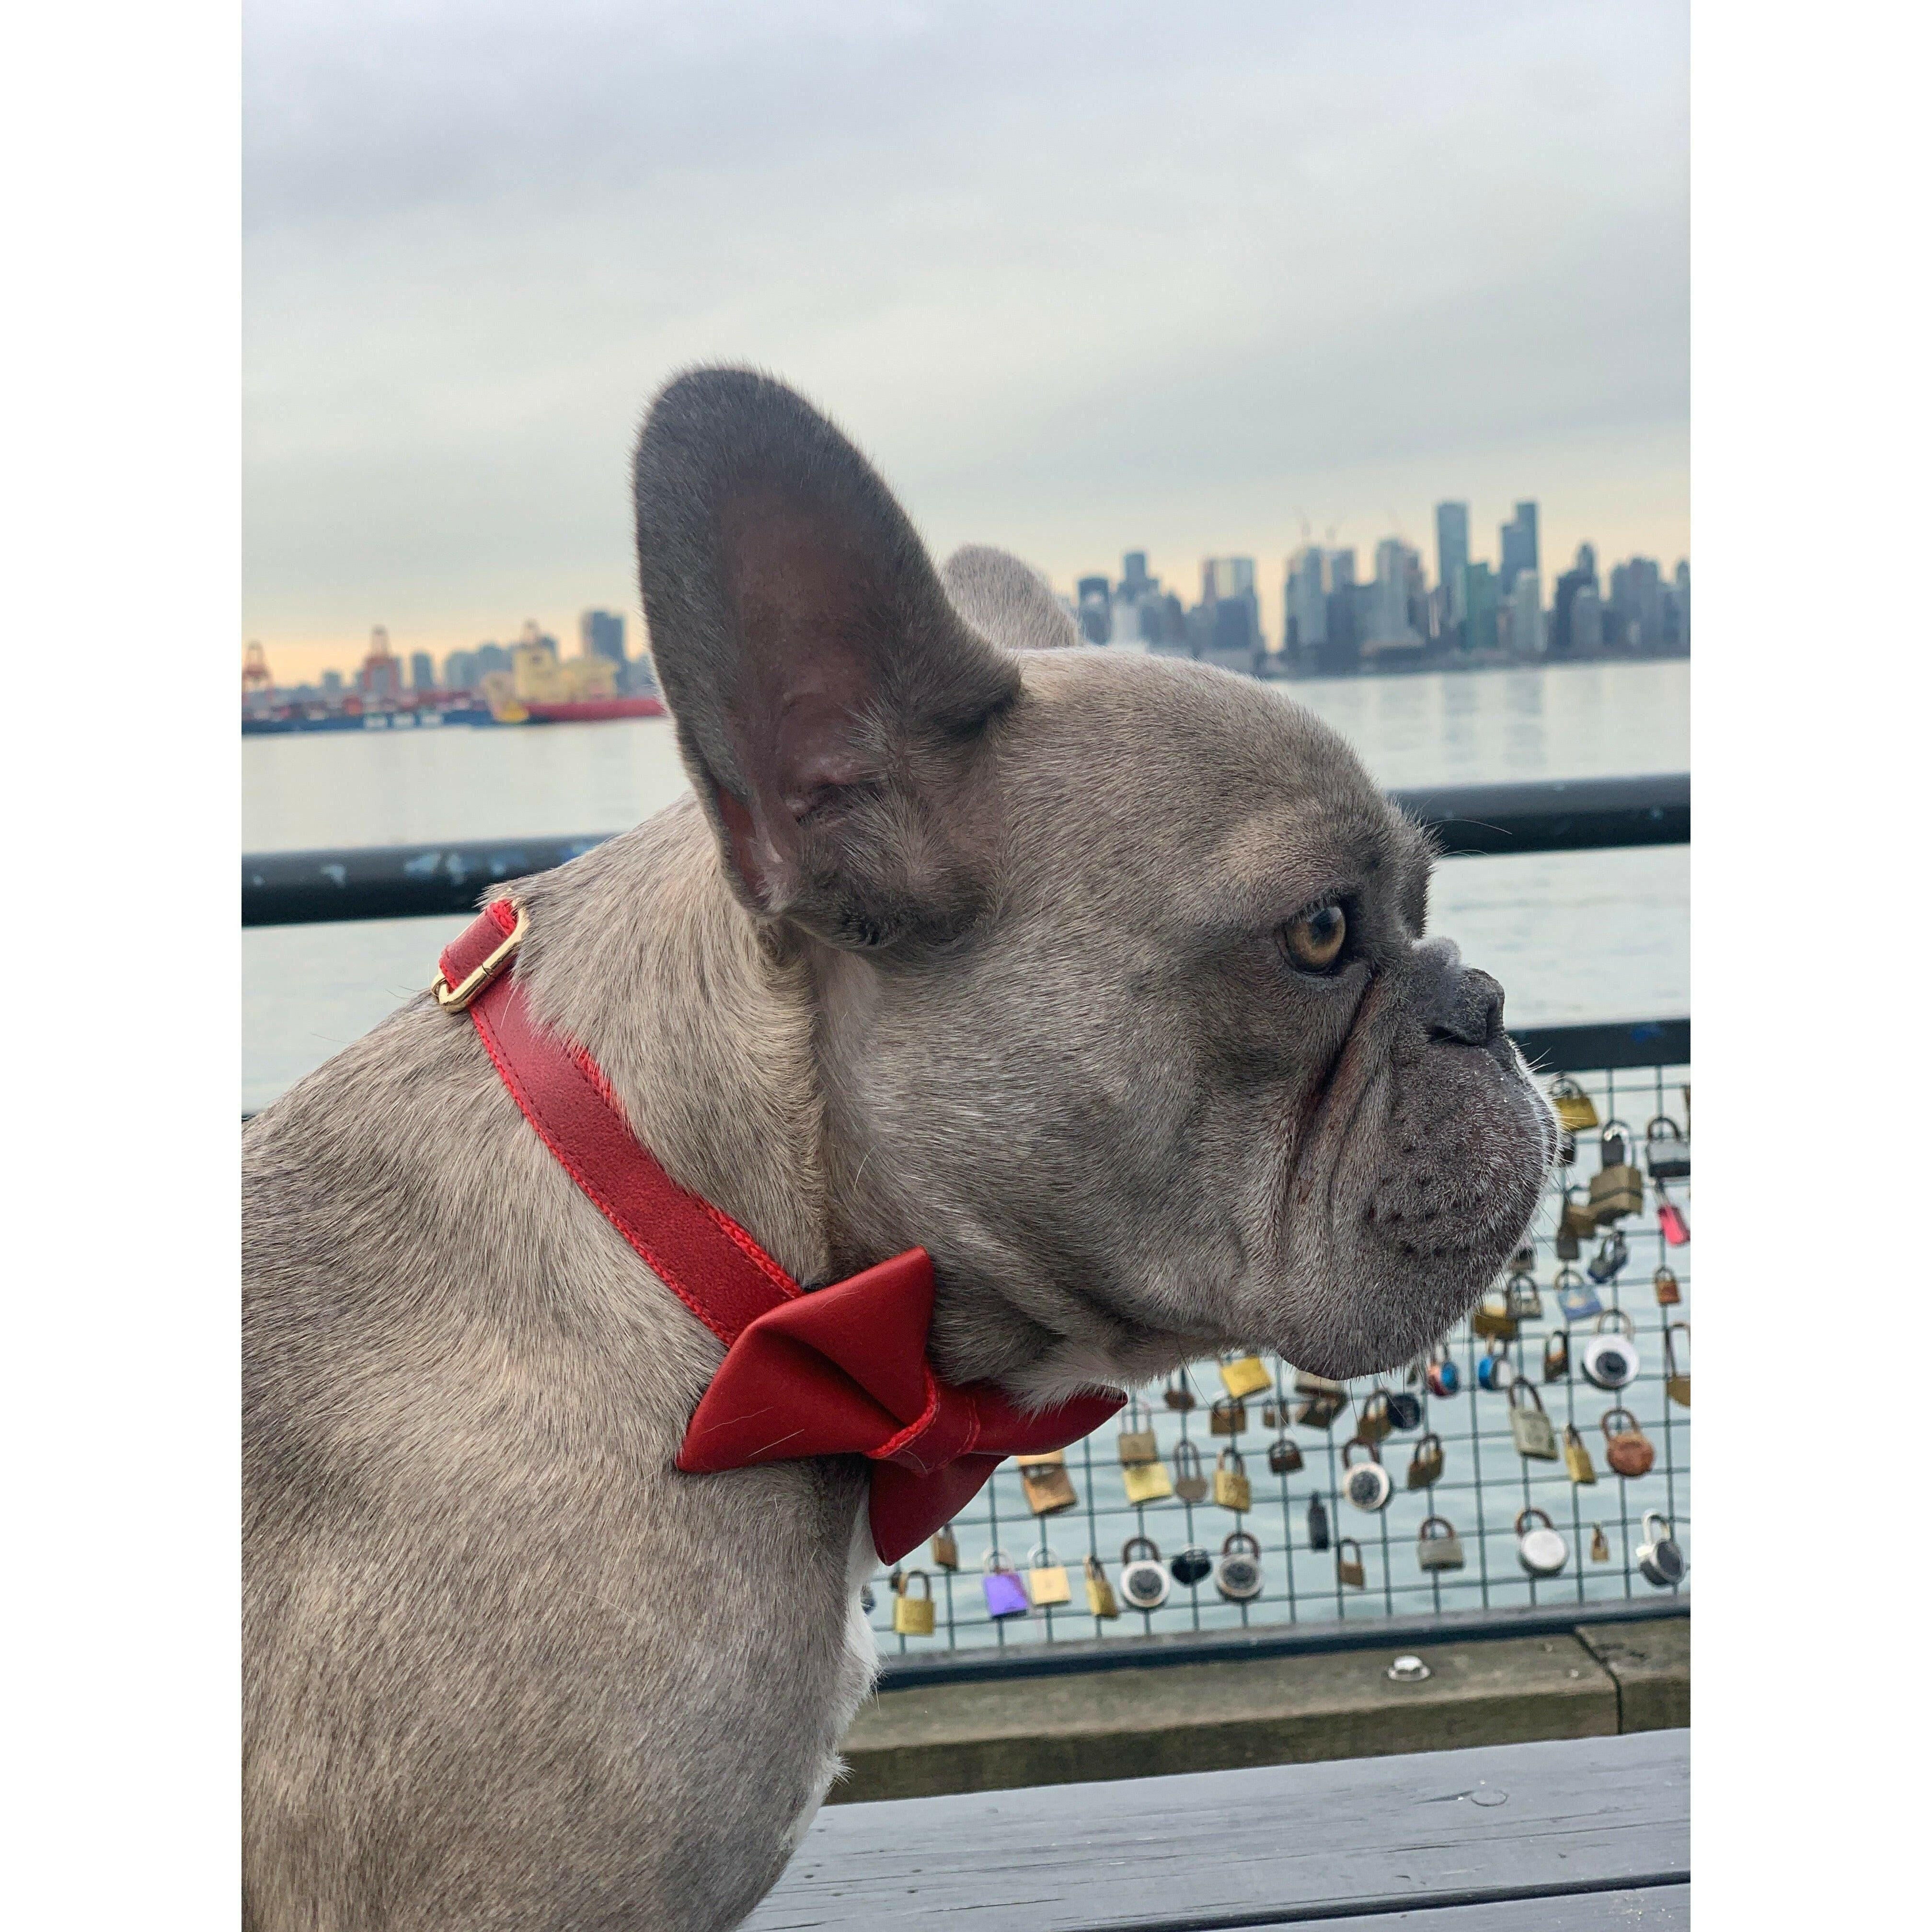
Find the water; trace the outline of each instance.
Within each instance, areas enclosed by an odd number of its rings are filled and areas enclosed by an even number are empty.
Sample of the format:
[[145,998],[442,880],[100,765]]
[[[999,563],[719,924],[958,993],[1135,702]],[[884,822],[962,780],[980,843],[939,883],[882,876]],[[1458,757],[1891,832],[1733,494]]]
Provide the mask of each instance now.
[[[256,850],[617,830],[646,818],[680,794],[686,783],[668,721],[638,720],[526,730],[454,730],[256,737],[243,742],[244,846]],[[1348,737],[1379,782],[1389,787],[1682,770],[1688,764],[1688,665],[1669,662],[1307,682],[1287,688]],[[1511,1022],[1527,1024],[1688,1012],[1688,856],[1683,848],[1448,861],[1438,868],[1431,922],[1504,984]],[[454,922],[437,919],[249,930],[244,935],[244,1106],[258,1108],[426,985]]]

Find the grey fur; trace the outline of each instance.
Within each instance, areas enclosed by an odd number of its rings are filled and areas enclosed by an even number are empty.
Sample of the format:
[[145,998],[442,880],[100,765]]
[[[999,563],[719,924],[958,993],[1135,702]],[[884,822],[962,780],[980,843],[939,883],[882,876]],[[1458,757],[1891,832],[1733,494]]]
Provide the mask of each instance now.
[[[541,1018],[588,1046],[665,1166],[739,1220],[808,1284],[923,1244],[940,1279],[932,1353],[950,1378],[997,1378],[1022,1400],[1150,1377],[1222,1342],[1262,1342],[1334,1375],[1400,1363],[1464,1310],[1514,1246],[1555,1148],[1555,1128],[1498,1025],[1500,991],[1420,934],[1429,855],[1331,731],[1265,687],[1197,665],[1042,643],[1024,566],[968,552],[940,580],[882,482],[824,420],[764,378],[719,370],[683,376],[656,402],[640,441],[638,499],[645,608],[696,795],[521,891],[532,925],[518,968]],[[252,1932],[733,1926],[772,1883],[822,1795],[873,1664],[854,1594],[866,1563],[864,1466],[850,1458],[685,1478],[672,1458],[720,1351],[581,1195],[523,1121],[468,1024],[419,998],[266,1109],[245,1136],[244,1920]],[[1298,975],[1279,950],[1282,922],[1328,895],[1347,895],[1361,952],[1332,979]]]

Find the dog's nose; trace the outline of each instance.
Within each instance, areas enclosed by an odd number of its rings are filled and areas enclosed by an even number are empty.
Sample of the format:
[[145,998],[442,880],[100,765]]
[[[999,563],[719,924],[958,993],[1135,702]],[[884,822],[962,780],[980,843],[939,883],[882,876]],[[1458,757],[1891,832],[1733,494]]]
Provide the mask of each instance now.
[[1453,943],[1444,939],[1430,941],[1417,949],[1417,967],[1422,981],[1418,990],[1418,1011],[1433,1040],[1480,1046],[1491,1046],[1502,1036],[1503,988],[1490,974],[1462,966],[1459,950]]

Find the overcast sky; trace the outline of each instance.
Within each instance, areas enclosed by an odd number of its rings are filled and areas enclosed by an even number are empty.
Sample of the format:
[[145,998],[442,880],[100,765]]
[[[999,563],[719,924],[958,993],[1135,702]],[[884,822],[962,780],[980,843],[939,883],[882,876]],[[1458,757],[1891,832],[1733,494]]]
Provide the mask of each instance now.
[[1604,558],[1688,554],[1688,45],[1683,2],[1273,0],[1273,4],[939,4],[938,0],[251,0],[246,13],[246,626],[284,678],[355,660],[376,622],[406,651],[506,637],[530,616],[568,638],[585,604],[635,610],[625,472],[640,409],[668,374],[705,358],[754,362],[800,386],[874,457],[940,556],[968,539],[1005,544],[1067,588],[1135,547],[1191,599],[1204,554],[1252,554],[1276,641],[1282,561],[1303,530],[1367,550],[1392,531],[1421,546],[1433,579],[1433,502],[1467,499],[1479,556],[1519,496],[1542,504],[1545,587],[1585,537]]

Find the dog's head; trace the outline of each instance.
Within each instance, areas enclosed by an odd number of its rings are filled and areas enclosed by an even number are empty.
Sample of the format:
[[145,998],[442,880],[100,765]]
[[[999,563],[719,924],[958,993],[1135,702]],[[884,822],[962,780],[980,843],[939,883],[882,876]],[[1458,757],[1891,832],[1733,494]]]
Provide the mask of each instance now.
[[992,1376],[1041,1399],[1082,1382],[1140,1381],[1222,1345],[1267,1344],[1304,1367],[1339,1376],[1394,1366],[1439,1335],[1492,1278],[1525,1228],[1556,1144],[1553,1122],[1502,1026],[1502,989],[1425,930],[1431,852],[1426,837],[1389,806],[1335,733],[1266,685],[1196,664],[1082,646],[1039,578],[1000,552],[963,550],[940,575],[877,473],[831,425],[782,385],[745,371],[709,369],[678,379],[656,399],[641,434],[634,470],[640,581],[654,659],[732,889],[776,946],[804,953],[815,986],[837,1252],[855,1267],[915,1244],[933,1253],[942,1286],[933,1353],[950,1376]]

